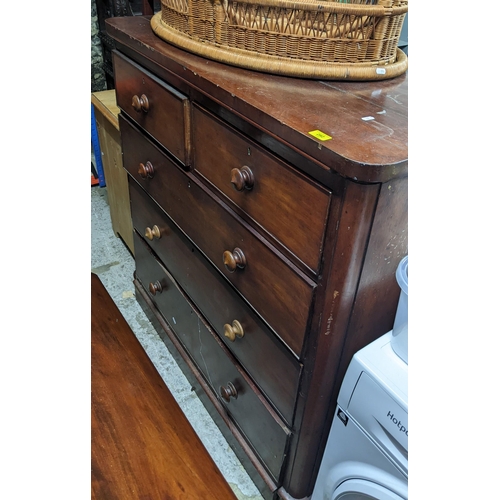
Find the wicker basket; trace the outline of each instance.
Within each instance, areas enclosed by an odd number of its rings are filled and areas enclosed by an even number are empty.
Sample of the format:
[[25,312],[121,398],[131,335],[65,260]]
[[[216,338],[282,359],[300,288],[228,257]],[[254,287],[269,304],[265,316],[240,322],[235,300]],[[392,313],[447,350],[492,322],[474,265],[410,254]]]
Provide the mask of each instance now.
[[392,78],[401,74],[407,69],[407,57],[397,46],[404,19],[408,9],[408,0],[294,0],[162,0],[162,9],[151,20],[152,29],[159,37],[180,47],[203,56],[230,64],[264,72],[308,78],[323,78],[357,80],[372,80]]

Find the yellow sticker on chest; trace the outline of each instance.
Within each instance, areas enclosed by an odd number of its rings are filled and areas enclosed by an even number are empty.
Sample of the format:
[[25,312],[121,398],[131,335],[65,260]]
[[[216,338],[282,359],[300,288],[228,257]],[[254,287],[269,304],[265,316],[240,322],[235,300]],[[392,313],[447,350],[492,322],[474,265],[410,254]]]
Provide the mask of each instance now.
[[323,132],[322,132],[319,130],[313,130],[315,131],[310,131],[309,134],[322,141],[332,140],[332,137]]

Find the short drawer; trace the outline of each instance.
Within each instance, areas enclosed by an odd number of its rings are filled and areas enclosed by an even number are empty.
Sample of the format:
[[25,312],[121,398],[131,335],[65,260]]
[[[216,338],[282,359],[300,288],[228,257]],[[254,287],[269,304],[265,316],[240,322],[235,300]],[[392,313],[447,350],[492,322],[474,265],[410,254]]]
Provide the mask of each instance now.
[[[284,260],[272,247],[249,228],[242,220],[229,210],[193,176],[180,170],[150,141],[140,134],[135,128],[122,118],[120,124],[124,156],[124,166],[136,181],[141,185],[203,253],[236,288],[239,292],[292,350],[300,356],[316,284],[296,268]],[[133,203],[132,218],[140,233],[156,223],[151,217],[151,203],[136,207]],[[142,177],[138,172],[137,165],[141,163],[150,165],[151,175]],[[158,254],[162,260],[167,258],[159,249]]]
[[267,404],[264,398],[258,392],[217,337],[206,326],[184,296],[179,287],[141,239],[135,234],[134,240],[136,251],[136,277],[148,292],[151,299],[182,343],[205,378],[225,407],[235,423],[272,475],[278,480],[290,433],[286,426]]
[[285,246],[300,260],[313,271],[317,273],[319,269],[331,196],[330,192],[229,126],[216,117],[193,105],[193,168],[212,183],[273,237]]
[[[235,293],[232,287],[179,230],[167,216],[150,200],[148,195],[131,180],[130,189],[135,221],[142,227],[135,227],[144,237],[146,227],[141,215],[147,211],[148,217],[151,221],[155,221],[159,236],[146,241],[157,254],[162,256],[162,262],[182,288],[206,318],[213,328],[285,420],[291,425],[301,370],[301,365],[289,349],[274,335],[241,297]],[[146,211],[141,208],[148,204],[152,204]]]
[[178,159],[187,166],[190,164],[190,122],[189,101],[187,97],[163,82],[121,54],[114,52],[113,57],[117,103],[119,107]]

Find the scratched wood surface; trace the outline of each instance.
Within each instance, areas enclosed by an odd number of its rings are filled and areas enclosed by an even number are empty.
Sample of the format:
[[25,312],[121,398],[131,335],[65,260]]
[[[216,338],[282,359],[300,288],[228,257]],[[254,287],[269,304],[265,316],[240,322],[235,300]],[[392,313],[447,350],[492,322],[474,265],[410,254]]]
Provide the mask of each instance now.
[[[172,77],[172,73],[181,75],[183,79],[229,108],[258,124],[280,140],[288,143],[344,176],[367,182],[384,182],[394,177],[407,175],[408,162],[408,74],[389,80],[370,82],[317,81],[272,75],[230,66],[203,58],[173,46],[156,36],[151,28],[149,17],[109,18],[106,22],[108,33],[117,41],[145,57],[143,64],[148,68],[148,61],[158,63],[162,68],[154,67],[158,75],[183,92],[189,92],[182,82]],[[316,129],[332,138],[325,140],[311,135]]]
[[236,500],[235,496],[196,434],[135,336],[96,275],[92,273],[91,324],[92,374],[91,419],[92,441],[91,488],[93,500]]

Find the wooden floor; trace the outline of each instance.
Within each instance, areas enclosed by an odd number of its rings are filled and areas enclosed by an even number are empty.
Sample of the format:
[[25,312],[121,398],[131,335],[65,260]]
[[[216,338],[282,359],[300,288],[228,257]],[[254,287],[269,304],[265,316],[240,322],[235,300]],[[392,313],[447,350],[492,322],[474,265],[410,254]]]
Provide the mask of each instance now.
[[91,487],[93,500],[236,500],[235,496],[196,434],[145,352],[97,276],[91,273],[92,285],[91,319],[92,342],[92,411],[92,460]]

